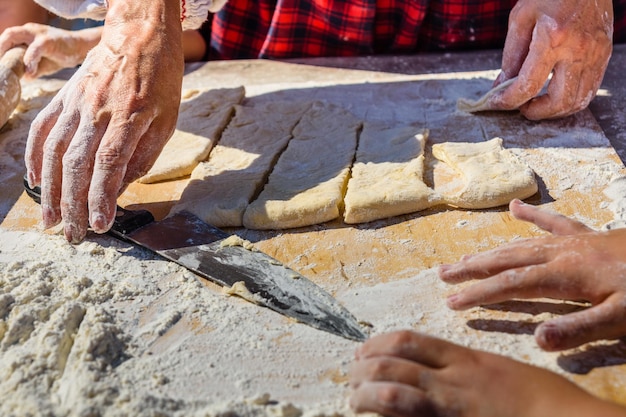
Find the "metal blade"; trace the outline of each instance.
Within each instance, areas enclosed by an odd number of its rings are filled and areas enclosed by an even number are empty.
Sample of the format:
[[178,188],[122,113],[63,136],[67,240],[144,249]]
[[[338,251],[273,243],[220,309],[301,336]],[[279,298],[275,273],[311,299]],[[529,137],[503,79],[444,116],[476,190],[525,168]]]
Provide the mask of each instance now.
[[117,223],[113,229],[114,233],[125,239],[152,250],[160,255],[181,265],[201,276],[219,285],[232,287],[236,284],[240,289],[243,284],[245,291],[236,293],[249,301],[262,305],[305,324],[352,340],[363,341],[366,337],[358,323],[351,313],[329,294],[304,276],[285,266],[275,259],[262,252],[236,245],[229,244],[227,240],[231,235],[205,223],[194,215],[187,212],[179,212],[159,222],[151,222],[134,231],[122,231]]
[[[151,213],[145,210],[129,210],[118,207],[115,222],[108,233],[118,238],[143,246],[213,282],[223,286],[246,288],[236,294],[310,326],[351,340],[362,341],[367,338],[351,313],[329,294],[302,275],[290,269],[271,257],[261,252],[231,245],[226,240],[233,236],[204,222],[196,216],[184,210],[156,223]],[[41,203],[40,187],[30,187],[24,177],[24,187],[28,195],[35,201]]]

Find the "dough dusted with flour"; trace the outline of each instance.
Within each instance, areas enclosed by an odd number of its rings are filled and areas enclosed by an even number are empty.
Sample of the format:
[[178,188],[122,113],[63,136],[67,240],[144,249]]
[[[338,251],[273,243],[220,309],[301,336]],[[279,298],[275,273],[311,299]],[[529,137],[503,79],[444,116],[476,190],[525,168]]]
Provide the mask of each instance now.
[[360,136],[356,159],[346,193],[344,220],[350,224],[367,222],[388,217],[420,211],[436,204],[439,199],[436,193],[423,182],[424,167],[424,148],[429,131],[413,127],[402,127],[390,128],[386,126],[366,123]]
[[137,181],[143,183],[151,183],[179,178],[190,174],[200,161],[205,161],[233,114],[234,105],[238,104],[244,99],[245,91],[243,87],[225,89],[217,89],[200,92],[196,90],[188,91],[180,105],[179,114],[176,130],[165,146],[149,172]]
[[356,148],[358,131],[361,126],[360,120],[344,109],[335,105],[317,102],[304,115],[294,130],[294,137],[278,161],[259,197],[248,206],[243,217],[243,226],[252,229],[279,229],[299,227],[322,223],[339,217],[344,192]]
[[459,174],[464,182],[464,186],[460,191],[453,194],[442,194],[443,199],[446,203],[457,207],[469,209],[481,209],[495,207],[509,203],[514,198],[526,198],[536,193],[538,189],[536,178],[531,168],[510,151],[502,147],[502,138],[494,138],[488,141],[475,143],[454,143],[450,142],[433,145],[432,152],[434,157],[447,164]]
[[210,224],[220,227],[241,227],[243,215],[250,201],[263,185],[276,160],[291,138],[293,129],[307,109],[312,105],[308,102],[296,102],[282,101],[261,104],[253,106],[235,106],[235,115],[223,133],[219,143],[215,146],[207,161],[198,164],[191,174],[191,180],[183,192],[179,202],[173,207],[173,212],[185,209]]
[[473,113],[477,112],[495,110],[501,110],[491,105],[490,99],[501,91],[505,89],[511,85],[517,79],[516,77],[506,81],[491,89],[487,93],[477,100],[475,100],[464,98],[459,98],[457,101],[457,108],[462,111]]

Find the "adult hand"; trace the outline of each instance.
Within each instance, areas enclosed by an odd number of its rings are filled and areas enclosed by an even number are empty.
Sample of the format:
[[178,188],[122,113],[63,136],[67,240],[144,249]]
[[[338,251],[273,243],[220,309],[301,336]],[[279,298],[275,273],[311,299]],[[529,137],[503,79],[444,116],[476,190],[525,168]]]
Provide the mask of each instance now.
[[9,28],[0,35],[0,56],[14,46],[25,44],[27,48],[24,57],[25,70],[24,78],[31,79],[54,73],[61,69],[75,67],[82,63],[88,51],[94,47],[100,39],[102,28],[98,27],[74,31],[65,30],[46,25],[34,23],[28,23],[24,25]]
[[541,348],[552,351],[570,348],[598,339],[614,339],[626,335],[626,229],[617,229],[604,232],[595,232],[578,222],[557,214],[548,213],[515,199],[510,205],[511,212],[515,218],[531,222],[553,234],[545,236],[511,242],[493,250],[475,255],[466,256],[456,264],[439,266],[439,277],[447,283],[458,283],[474,279],[482,280],[447,298],[448,307],[457,310],[464,310],[475,306],[496,303],[512,299],[547,298],[588,301],[592,307],[544,322],[536,328],[535,335],[537,342]]
[[96,233],[103,233],[110,229],[116,213],[116,199],[128,184],[146,173],[174,130],[180,101],[183,71],[182,36],[179,0],[163,0],[147,2],[122,0],[110,0],[101,41],[88,54],[83,64],[32,124],[27,143],[25,158],[29,184],[33,186],[41,183],[42,214],[45,228],[64,222],[65,237],[71,242],[78,243],[85,237],[89,222]]
[[[526,118],[534,120],[563,117],[586,108],[595,96],[603,78],[612,50],[613,20],[612,2],[608,0],[587,1],[577,0],[546,1],[540,0],[519,0],[510,13],[509,28],[503,52],[502,71],[496,81],[496,85],[517,76],[517,80],[501,93],[493,97],[489,107],[504,110],[519,109]],[[551,74],[546,94],[537,97]]]
[[438,416],[473,417],[533,417],[549,415],[555,417],[567,417],[589,415],[626,416],[625,410],[595,398],[559,375],[500,356],[473,350],[415,332],[399,331],[371,338],[358,349],[350,371],[350,384],[353,390],[349,404],[357,412],[373,412],[390,417],[434,417]]

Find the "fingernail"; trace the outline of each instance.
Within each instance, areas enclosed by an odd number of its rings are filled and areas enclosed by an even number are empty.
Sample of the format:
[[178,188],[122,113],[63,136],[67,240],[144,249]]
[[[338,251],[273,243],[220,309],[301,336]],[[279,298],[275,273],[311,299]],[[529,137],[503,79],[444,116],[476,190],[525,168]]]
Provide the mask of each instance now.
[[446,302],[447,306],[452,309],[455,307],[459,300],[459,294],[454,294],[452,295],[447,297]]
[[451,266],[452,265],[447,264],[443,264],[439,266],[439,275],[444,274],[450,270]]
[[44,229],[48,229],[57,225],[61,221],[56,214],[56,212],[51,206],[47,205],[42,205],[42,215],[43,225]]
[[80,243],[80,238],[77,229],[71,225],[65,225],[64,228],[64,233],[66,240],[72,244],[75,244]]
[[91,216],[91,221],[90,221],[92,229],[96,232],[100,232],[103,228],[105,225],[105,219],[103,214],[98,212],[93,212]]
[[31,188],[35,187],[35,176],[33,172],[32,171],[28,171],[27,174],[27,179],[29,187]]
[[547,350],[560,350],[563,343],[563,334],[559,328],[553,325],[549,324],[544,324],[539,326],[538,326],[535,332],[535,335],[537,342],[542,349]]

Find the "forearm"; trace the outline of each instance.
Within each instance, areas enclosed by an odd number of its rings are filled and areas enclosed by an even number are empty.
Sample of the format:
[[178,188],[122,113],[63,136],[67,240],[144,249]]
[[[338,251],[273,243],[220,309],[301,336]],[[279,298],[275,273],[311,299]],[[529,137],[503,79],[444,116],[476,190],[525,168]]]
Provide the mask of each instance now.
[[[116,3],[120,4],[120,0],[115,1],[97,0],[34,0],[39,4],[55,14],[62,17],[70,19],[75,18],[88,18],[97,20],[109,19],[108,10]],[[184,29],[198,29],[206,19],[209,12],[216,12],[225,4],[227,0],[184,0],[168,1],[169,5],[178,7],[178,19]],[[121,0],[131,6],[141,7],[144,2]],[[154,4],[145,2],[148,6]]]

